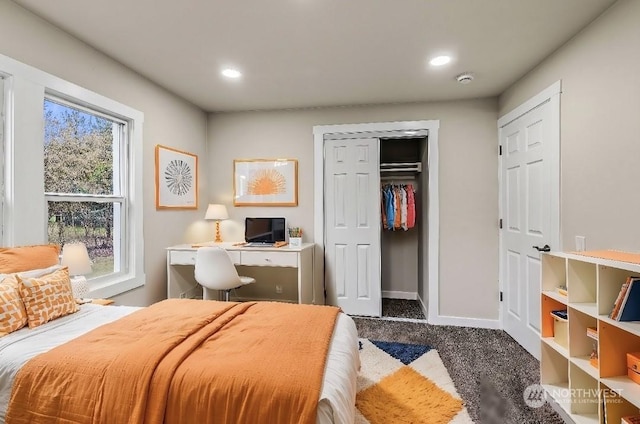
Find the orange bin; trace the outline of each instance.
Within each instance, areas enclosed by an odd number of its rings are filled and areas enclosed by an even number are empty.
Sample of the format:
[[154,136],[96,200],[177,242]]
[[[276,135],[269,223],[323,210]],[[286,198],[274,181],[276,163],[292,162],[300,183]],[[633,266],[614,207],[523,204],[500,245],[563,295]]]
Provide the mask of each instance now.
[[627,353],[627,369],[628,377],[633,381],[638,384],[640,384],[640,352],[634,352],[630,353]]

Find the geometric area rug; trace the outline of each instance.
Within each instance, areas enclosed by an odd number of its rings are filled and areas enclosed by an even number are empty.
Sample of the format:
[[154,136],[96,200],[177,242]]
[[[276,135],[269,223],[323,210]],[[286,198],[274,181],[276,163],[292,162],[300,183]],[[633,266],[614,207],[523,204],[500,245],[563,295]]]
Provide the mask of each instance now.
[[360,352],[361,368],[358,374],[356,404],[356,424],[462,424],[473,423],[449,375],[436,350],[428,346],[390,342],[382,342],[364,339],[360,339]]

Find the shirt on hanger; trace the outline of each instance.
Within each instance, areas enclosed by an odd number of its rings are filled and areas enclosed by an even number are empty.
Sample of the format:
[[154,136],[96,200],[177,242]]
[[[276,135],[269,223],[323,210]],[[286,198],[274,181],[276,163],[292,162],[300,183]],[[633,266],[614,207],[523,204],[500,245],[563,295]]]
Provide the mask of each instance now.
[[412,229],[415,225],[416,220],[415,199],[415,193],[412,183],[407,186],[407,227]]

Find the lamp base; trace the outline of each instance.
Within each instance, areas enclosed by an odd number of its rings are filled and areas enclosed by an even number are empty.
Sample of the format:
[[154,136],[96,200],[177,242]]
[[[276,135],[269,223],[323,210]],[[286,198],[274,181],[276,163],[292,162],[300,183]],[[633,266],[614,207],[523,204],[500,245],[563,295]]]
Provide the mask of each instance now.
[[72,291],[74,298],[80,299],[88,297],[89,290],[89,286],[86,277],[82,276],[72,276],[70,279]]
[[220,230],[220,222],[218,219],[216,222],[216,236],[214,242],[216,243],[220,243],[223,241],[221,237]]

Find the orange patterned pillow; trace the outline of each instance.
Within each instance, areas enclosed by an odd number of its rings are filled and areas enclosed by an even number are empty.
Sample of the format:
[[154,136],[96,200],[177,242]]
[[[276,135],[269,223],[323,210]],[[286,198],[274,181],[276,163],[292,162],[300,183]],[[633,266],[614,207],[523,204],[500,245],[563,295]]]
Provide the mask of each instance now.
[[0,248],[0,273],[6,274],[42,268],[46,268],[59,263],[60,246],[52,244],[49,245],[38,245],[17,247],[5,248]]
[[26,310],[29,328],[34,328],[52,320],[78,311],[79,309],[72,293],[68,268],[65,267],[57,271],[37,278],[29,278],[21,277],[18,273],[18,278],[20,282],[20,294]]
[[27,324],[27,316],[19,291],[19,285],[15,275],[9,275],[0,282],[0,337],[4,336],[23,327]]

